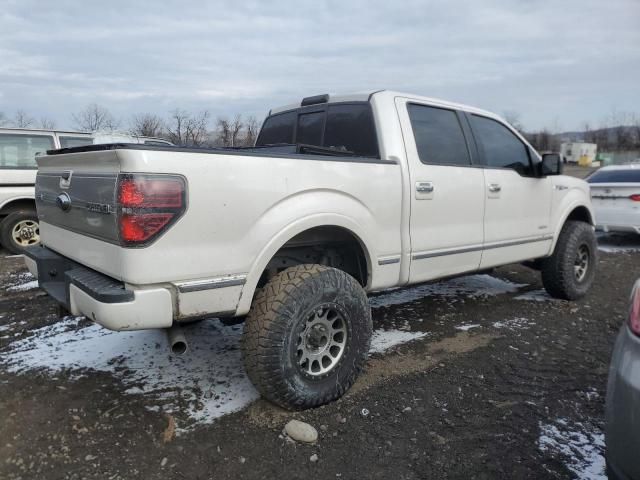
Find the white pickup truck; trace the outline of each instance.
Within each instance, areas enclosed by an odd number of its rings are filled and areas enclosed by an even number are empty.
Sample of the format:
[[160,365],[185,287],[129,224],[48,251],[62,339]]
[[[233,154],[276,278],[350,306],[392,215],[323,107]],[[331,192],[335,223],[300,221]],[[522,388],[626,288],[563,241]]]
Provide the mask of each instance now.
[[38,158],[36,197],[43,246],[28,250],[27,264],[44,289],[74,315],[85,315],[111,330],[167,329],[176,351],[186,348],[178,330],[181,323],[209,317],[246,317],[243,347],[247,372],[263,396],[289,409],[316,406],[338,398],[351,386],[366,361],[373,326],[366,293],[474,272],[514,262],[526,262],[541,270],[545,289],[555,297],[574,300],[586,294],[594,279],[597,255],[588,185],[580,180],[560,175],[561,162],[557,154],[540,155],[511,127],[494,114],[471,107],[418,96],[382,91],[366,94],[307,97],[297,104],[270,111],[253,149],[185,149],[126,144],[98,145],[58,150]]

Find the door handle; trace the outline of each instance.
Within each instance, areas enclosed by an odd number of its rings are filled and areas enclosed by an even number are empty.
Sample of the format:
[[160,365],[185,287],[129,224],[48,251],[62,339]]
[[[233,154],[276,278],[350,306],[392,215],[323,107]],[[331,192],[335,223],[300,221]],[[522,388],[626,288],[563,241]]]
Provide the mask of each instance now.
[[434,187],[432,182],[416,182],[416,191],[420,193],[431,193],[434,191]]
[[498,184],[493,183],[488,185],[489,192],[494,193],[500,192],[501,190],[501,186]]

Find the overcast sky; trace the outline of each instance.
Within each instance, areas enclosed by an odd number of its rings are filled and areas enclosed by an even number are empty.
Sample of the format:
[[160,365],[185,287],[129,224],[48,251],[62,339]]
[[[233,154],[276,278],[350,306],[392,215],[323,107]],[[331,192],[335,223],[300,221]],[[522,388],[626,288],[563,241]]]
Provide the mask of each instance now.
[[17,109],[25,109],[32,117],[53,117],[58,127],[72,127],[71,114],[93,101],[106,107],[126,124],[131,115],[147,111],[165,116],[176,107],[192,110],[209,109],[214,116],[241,113],[263,118],[271,107],[296,101],[305,96],[329,92],[347,92],[386,88],[458,101],[498,112],[517,111],[528,130],[546,127],[568,130],[579,128],[585,120],[597,125],[614,110],[640,113],[640,0],[606,0],[358,1],[236,1],[232,2],[117,0],[92,1],[0,0],[0,111],[11,117]]

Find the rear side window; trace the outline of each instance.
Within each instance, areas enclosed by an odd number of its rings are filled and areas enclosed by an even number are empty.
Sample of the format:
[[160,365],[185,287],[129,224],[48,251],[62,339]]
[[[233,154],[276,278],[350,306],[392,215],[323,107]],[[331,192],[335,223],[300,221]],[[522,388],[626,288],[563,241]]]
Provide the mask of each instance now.
[[0,135],[0,168],[11,169],[36,168],[37,166],[35,159],[36,154],[44,154],[46,151],[54,148],[53,136],[41,135],[1,134]]
[[465,166],[470,165],[470,158],[462,128],[455,111],[416,104],[408,104],[408,111],[419,157],[421,162],[426,164],[449,165],[460,165]]
[[618,169],[614,170],[599,170],[587,178],[587,183],[640,183],[640,169]]
[[325,114],[324,110],[319,112],[305,113],[298,115],[298,124],[295,143],[305,144],[318,146],[322,145],[322,137],[324,126]]
[[70,148],[82,146],[89,145],[93,144],[93,137],[85,137],[63,136],[59,136],[61,148]]
[[267,118],[256,142],[256,146],[283,143],[297,143],[332,148],[353,153],[360,156],[377,158],[379,154],[375,125],[370,104],[366,102],[358,103],[330,104],[319,107],[313,106],[313,111],[303,108],[281,114],[277,114]]
[[510,168],[515,170],[522,175],[528,175],[532,173],[531,165],[528,151],[524,143],[505,126],[498,122],[489,118],[476,115],[471,115],[471,121],[475,137],[483,151],[486,164],[491,167]]
[[379,157],[378,145],[372,111],[368,103],[361,104],[343,104],[329,105],[323,146],[349,151],[364,157]]
[[293,111],[271,116],[266,119],[256,142],[256,146],[275,144],[289,144],[294,142],[294,129],[297,118],[297,111]]

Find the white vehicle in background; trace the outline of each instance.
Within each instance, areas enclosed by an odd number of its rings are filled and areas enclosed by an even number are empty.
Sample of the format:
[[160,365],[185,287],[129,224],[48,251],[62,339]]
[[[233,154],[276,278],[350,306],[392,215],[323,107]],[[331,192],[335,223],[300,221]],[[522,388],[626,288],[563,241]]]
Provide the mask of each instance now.
[[609,166],[599,169],[587,178],[591,192],[592,204],[595,212],[596,228],[606,232],[629,232],[640,233],[640,164],[631,164],[627,165]]
[[58,131],[10,128],[0,128],[0,244],[11,253],[19,253],[23,248],[38,244],[40,240],[38,219],[36,213],[34,191],[37,169],[36,154],[44,154],[49,150],[71,148],[93,144],[116,143],[133,143],[162,146],[173,145],[166,140],[115,133]]

